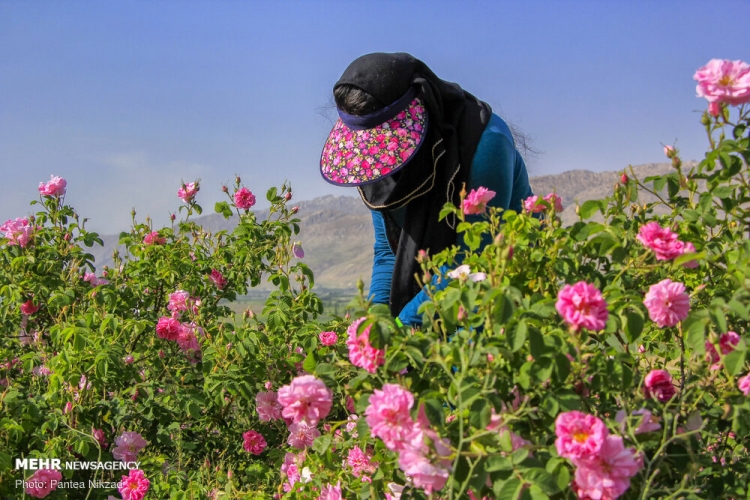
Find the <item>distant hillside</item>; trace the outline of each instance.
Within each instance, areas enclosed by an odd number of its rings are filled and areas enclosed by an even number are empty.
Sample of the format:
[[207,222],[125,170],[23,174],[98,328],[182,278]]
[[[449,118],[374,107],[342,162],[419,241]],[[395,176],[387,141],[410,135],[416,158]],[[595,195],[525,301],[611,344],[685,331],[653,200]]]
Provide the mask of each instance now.
[[[354,289],[360,276],[368,285],[373,255],[374,240],[370,213],[358,197],[329,195],[308,201],[301,201],[298,215],[301,220],[299,238],[305,251],[305,261],[315,273],[316,287],[330,289]],[[599,199],[611,195],[614,186],[619,180],[620,172],[592,172],[584,170],[576,170],[554,175],[537,176],[530,179],[534,193],[543,195],[553,191],[561,196],[565,207],[562,217],[564,224],[571,224],[576,221],[575,207],[576,201],[580,204],[590,199]],[[118,235],[104,235],[104,247],[96,247],[89,250],[93,253],[99,266],[112,263],[111,255],[118,239]],[[223,229],[231,230],[236,225],[236,218],[227,220],[217,213],[195,219],[207,229],[213,232]],[[673,170],[670,163],[640,165],[634,168],[637,176],[642,179],[651,175],[663,175]],[[258,217],[264,220],[268,215],[268,210],[258,212]],[[650,202],[651,198],[643,198],[641,202]]]

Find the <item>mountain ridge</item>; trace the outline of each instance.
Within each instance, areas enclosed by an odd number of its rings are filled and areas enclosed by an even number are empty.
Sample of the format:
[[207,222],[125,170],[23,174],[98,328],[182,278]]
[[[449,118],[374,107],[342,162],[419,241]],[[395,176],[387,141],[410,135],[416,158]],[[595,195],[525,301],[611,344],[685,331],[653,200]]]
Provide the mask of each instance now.
[[[374,239],[370,212],[358,197],[326,195],[314,199],[299,202],[300,233],[296,239],[302,242],[305,253],[305,261],[315,273],[316,288],[354,290],[359,277],[368,285],[372,263]],[[555,192],[562,197],[564,211],[560,214],[564,225],[569,225],[576,221],[575,206],[591,199],[600,199],[611,195],[615,184],[619,182],[621,171],[592,172],[587,170],[571,170],[562,173],[530,177],[533,193],[540,195]],[[102,235],[104,246],[87,249],[96,259],[97,267],[112,265],[112,252],[117,245],[120,235]],[[232,230],[236,224],[236,216],[226,220],[221,214],[211,214],[194,219],[209,231]],[[642,179],[650,175],[663,175],[673,170],[671,163],[653,163],[632,167],[635,175]],[[269,209],[256,212],[258,219],[262,220],[268,217]],[[643,196],[641,203],[653,201],[651,196]]]

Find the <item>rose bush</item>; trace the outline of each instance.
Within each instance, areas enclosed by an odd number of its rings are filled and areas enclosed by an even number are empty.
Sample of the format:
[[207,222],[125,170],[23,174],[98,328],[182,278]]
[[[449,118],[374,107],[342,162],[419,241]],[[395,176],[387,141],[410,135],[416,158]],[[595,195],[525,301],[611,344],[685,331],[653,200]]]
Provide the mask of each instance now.
[[[745,67],[738,61],[712,62],[694,75],[710,106],[701,118],[710,143],[703,161],[685,168],[676,147],[664,148],[675,169],[669,175],[639,179],[633,171],[622,175],[611,197],[578,205],[579,222],[563,228],[558,215],[564,201],[553,193],[526,200],[523,213],[487,209],[488,191],[469,193],[458,207],[446,205],[441,216],[455,216],[465,244],[432,256],[420,252],[424,283],[436,274],[449,281],[443,290],[430,289],[420,329],[401,326],[383,306],[371,306],[361,292],[348,317],[319,322],[322,304],[312,291],[313,277],[293,239],[299,229],[288,186],[268,191],[272,217],[259,222],[249,210],[256,198],[239,180],[215,210],[229,217],[236,210],[239,225],[231,232],[208,233],[190,218],[200,211],[197,182],[180,186],[184,219],[159,230],[135,220],[111,269],[97,270],[87,248],[99,239],[64,201],[64,181],[39,191],[42,210],[32,218],[6,222],[0,250],[0,309],[1,339],[0,495],[22,498],[13,481],[32,473],[13,469],[13,458],[32,457],[109,461],[135,458],[140,464],[117,489],[91,489],[90,498],[423,498],[746,498],[749,486],[750,377],[747,356],[750,291],[750,118]],[[261,314],[234,315],[226,304],[267,278],[276,286]],[[122,473],[62,470],[63,478],[119,480]],[[86,496],[72,490],[38,488],[34,493],[60,499]],[[645,204],[638,196],[647,191],[658,201]],[[484,214],[480,222],[468,223],[465,214]]]

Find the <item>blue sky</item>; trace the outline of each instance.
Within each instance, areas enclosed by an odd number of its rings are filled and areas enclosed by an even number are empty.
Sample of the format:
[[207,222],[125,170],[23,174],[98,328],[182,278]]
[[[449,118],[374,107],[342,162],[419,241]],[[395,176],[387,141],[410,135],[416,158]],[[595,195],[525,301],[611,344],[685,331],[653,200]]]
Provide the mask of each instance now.
[[67,201],[90,220],[89,228],[108,234],[128,229],[131,208],[136,207],[140,221],[149,214],[159,226],[181,205],[176,193],[181,180],[202,179],[198,200],[209,213],[222,195],[220,187],[238,174],[257,195],[289,179],[298,201],[326,194],[356,195],[351,189],[330,186],[320,178],[317,168],[321,147],[332,125],[331,88],[353,58],[374,51],[406,51],[423,60],[443,79],[454,81],[492,105],[496,112],[525,131],[541,154],[528,162],[531,176],[576,169],[615,170],[638,164],[664,161],[661,144],[676,144],[685,159],[701,159],[707,141],[698,120],[706,102],[695,97],[694,71],[712,58],[750,60],[745,26],[737,20],[750,19],[750,1],[529,0],[523,1],[200,1],[0,1],[0,221],[30,214],[38,183],[58,174],[69,181]]

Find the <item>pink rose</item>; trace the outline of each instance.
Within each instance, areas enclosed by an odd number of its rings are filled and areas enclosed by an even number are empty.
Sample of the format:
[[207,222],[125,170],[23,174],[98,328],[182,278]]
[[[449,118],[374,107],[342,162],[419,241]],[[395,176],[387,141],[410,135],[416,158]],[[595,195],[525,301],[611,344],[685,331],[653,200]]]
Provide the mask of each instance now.
[[750,395],[750,372],[744,376],[738,379],[738,387],[741,392],[746,396]]
[[161,317],[158,321],[156,327],[156,332],[159,337],[167,340],[174,341],[178,339],[181,329],[181,323],[176,319],[169,317]]
[[560,290],[556,304],[556,308],[563,320],[575,330],[585,328],[591,331],[599,331],[605,328],[608,317],[607,304],[600,292],[595,286],[584,281],[580,281],[573,285],[566,285]]
[[[539,196],[534,195],[524,199],[523,205],[525,210],[530,213],[540,213],[546,211],[546,206],[540,202]],[[562,198],[554,193],[550,193],[542,198],[546,202],[557,212],[563,212]]]
[[176,341],[182,352],[186,354],[188,360],[191,364],[195,364],[199,362],[202,355],[200,344],[195,332],[202,333],[202,329],[193,323],[182,323]]
[[462,207],[464,214],[469,215],[481,214],[485,212],[487,203],[495,197],[496,193],[484,187],[480,187],[475,190],[473,188],[463,201]]
[[40,183],[38,189],[39,193],[44,196],[61,196],[65,195],[67,183],[66,180],[58,176],[51,176],[51,180],[45,183]]
[[572,488],[581,499],[615,499],[625,493],[630,485],[630,478],[637,474],[642,468],[642,458],[636,455],[634,448],[625,448],[621,436],[607,436],[602,445],[599,453],[593,458],[576,462],[577,467]]
[[148,445],[148,443],[138,432],[124,432],[114,440],[116,447],[112,449],[113,457],[117,460],[125,462],[135,461],[141,449]]
[[184,311],[188,311],[197,314],[201,302],[200,298],[191,296],[187,291],[182,290],[178,290],[169,295],[169,301],[167,308],[174,316]]
[[24,303],[20,306],[20,310],[23,315],[27,315],[27,316],[31,315],[35,313],[39,310],[39,306],[35,305],[31,299]]
[[385,363],[385,351],[372,346],[369,341],[369,337],[371,326],[366,327],[360,334],[357,333],[359,325],[366,320],[366,317],[362,317],[351,324],[347,329],[348,337],[346,342],[349,352],[349,360],[353,365],[364,369],[371,373],[377,372],[377,367]]
[[226,278],[222,274],[222,273],[215,269],[212,269],[209,278],[215,285],[220,291],[226,286],[227,282]]
[[693,78],[698,82],[696,89],[698,97],[703,97],[711,103],[715,102],[733,105],[739,105],[750,101],[750,65],[740,60],[733,61],[713,59],[696,71]]
[[462,280],[460,281],[470,280],[474,282],[480,282],[485,280],[487,276],[484,272],[471,273],[471,269],[469,265],[464,264],[459,266],[455,269],[448,272],[446,274],[449,278]]
[[676,394],[676,390],[673,384],[671,376],[666,370],[653,370],[644,378],[644,385],[645,397],[650,398],[654,397],[659,401],[663,403],[667,402]]
[[118,489],[122,496],[123,500],[143,500],[149,490],[150,482],[145,476],[143,470],[133,469],[129,471],[129,476],[122,476],[121,485]]
[[151,232],[145,236],[143,241],[145,245],[164,245],[166,242],[166,238],[160,237],[158,232],[154,231],[155,232]]
[[263,436],[259,433],[253,430],[247,430],[243,435],[243,446],[244,450],[250,453],[255,455],[259,455],[263,452],[267,445],[267,443]]
[[192,183],[183,184],[177,192],[177,196],[181,199],[186,203],[188,203],[192,201],[197,193],[200,189],[198,182],[190,182]]
[[39,469],[25,481],[29,484],[25,491],[29,495],[36,498],[43,498],[53,491],[57,489],[57,482],[62,481],[62,476],[59,471],[50,469]]
[[7,244],[9,246],[17,245],[22,248],[26,247],[30,241],[33,232],[33,228],[27,219],[23,218],[17,218],[13,220],[8,220],[0,226],[0,233],[4,233],[3,237],[9,240]]
[[256,204],[256,198],[252,192],[246,188],[244,186],[235,192],[234,197],[235,205],[240,209],[245,210],[249,209]]
[[[659,430],[661,428],[658,417],[654,417],[650,411],[646,409],[634,410],[631,416],[641,416],[638,425],[634,430],[634,434],[638,434],[651,432]],[[620,425],[621,432],[625,432],[627,425],[626,419],[627,417],[624,411],[621,410],[616,413],[615,419]]]
[[289,445],[299,449],[303,449],[312,445],[315,440],[321,434],[314,425],[309,425],[304,420],[296,423],[292,423],[289,427],[290,434],[287,441]]
[[334,487],[328,482],[325,487],[323,487],[320,494],[316,500],[341,500],[343,499],[340,481]]
[[546,201],[554,208],[555,212],[563,212],[562,198],[558,195],[554,193],[550,193],[543,197],[545,201]]
[[278,398],[277,393],[272,391],[266,392],[261,391],[256,396],[256,410],[261,421],[270,421],[280,419],[282,418],[282,413],[283,407],[278,402]]
[[559,455],[572,460],[584,458],[592,458],[597,456],[608,434],[608,429],[600,419],[594,416],[576,411],[560,413],[555,421],[555,432],[557,437],[555,444]]
[[369,405],[365,411],[366,420],[373,436],[381,438],[388,449],[395,451],[401,451],[407,438],[414,430],[415,425],[410,414],[410,410],[414,403],[414,397],[409,391],[396,384],[386,384],[380,389],[375,389],[369,400]]
[[372,456],[364,452],[359,446],[355,445],[352,449],[349,450],[346,462],[352,470],[352,475],[359,477],[364,474],[369,475],[373,474],[377,469],[377,463],[372,463],[371,460]]
[[690,307],[690,301],[683,284],[678,282],[673,282],[669,279],[665,279],[658,283],[651,286],[644,299],[644,304],[648,309],[650,318],[660,327],[671,327],[683,320],[688,316]]
[[106,437],[103,430],[94,428],[92,428],[92,434],[93,436],[102,447],[106,447],[107,443]]
[[292,380],[291,384],[281,387],[278,392],[278,402],[283,407],[282,416],[291,419],[293,423],[304,421],[313,426],[328,415],[332,406],[332,392],[322,381],[312,375],[302,375]]
[[330,332],[321,332],[319,335],[319,339],[322,345],[326,346],[330,346],[335,345],[338,339],[336,332],[328,331]]

